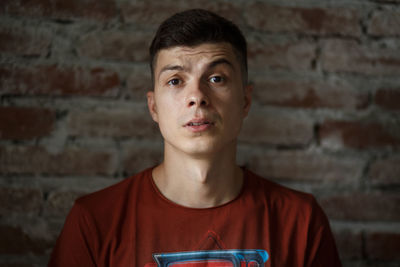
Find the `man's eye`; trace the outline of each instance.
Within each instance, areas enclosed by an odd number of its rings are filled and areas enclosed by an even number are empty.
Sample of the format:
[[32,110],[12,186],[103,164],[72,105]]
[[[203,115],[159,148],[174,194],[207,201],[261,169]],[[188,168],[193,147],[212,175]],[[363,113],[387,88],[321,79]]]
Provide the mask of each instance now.
[[170,79],[172,80],[168,81],[168,84],[172,86],[175,86],[180,84],[180,80],[178,79]]
[[220,83],[224,81],[224,78],[220,76],[214,76],[209,79],[211,81],[209,82],[216,83]]

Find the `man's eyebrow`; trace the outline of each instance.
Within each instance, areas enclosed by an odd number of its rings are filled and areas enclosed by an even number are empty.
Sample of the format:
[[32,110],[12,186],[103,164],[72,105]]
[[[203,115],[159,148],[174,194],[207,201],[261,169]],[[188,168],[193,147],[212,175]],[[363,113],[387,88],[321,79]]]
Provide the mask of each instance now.
[[210,63],[209,62],[208,69],[209,69],[213,68],[218,65],[222,64],[226,64],[230,66],[233,70],[234,68],[234,67],[232,63],[228,60],[224,58],[219,58],[221,59],[218,59]]
[[163,67],[160,71],[158,75],[159,78],[163,72],[167,71],[171,71],[175,70],[182,71],[184,70],[184,67],[180,65],[167,65]]
[[[219,58],[221,59],[218,59],[209,63],[207,67],[207,69],[211,69],[218,65],[222,64],[226,64],[230,66],[233,70],[234,68],[234,67],[232,63],[228,60],[224,58]],[[165,65],[160,71],[158,75],[159,78],[163,72],[170,71],[178,70],[179,71],[184,71],[185,69],[183,66],[179,65]]]

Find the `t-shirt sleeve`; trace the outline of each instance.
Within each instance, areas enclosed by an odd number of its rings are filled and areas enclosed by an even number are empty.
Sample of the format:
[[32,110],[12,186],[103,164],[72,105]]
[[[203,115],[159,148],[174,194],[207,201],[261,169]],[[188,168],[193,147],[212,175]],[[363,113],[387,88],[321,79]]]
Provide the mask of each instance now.
[[95,234],[93,236],[94,226],[89,216],[79,204],[75,203],[66,219],[62,232],[58,238],[50,259],[48,266],[87,266],[85,267],[95,266],[94,244],[96,244]]
[[310,226],[308,234],[307,251],[306,263],[305,266],[310,267],[341,267],[342,265],[340,261],[338,253],[328,219],[321,208],[314,199],[313,202],[313,210],[311,218]]

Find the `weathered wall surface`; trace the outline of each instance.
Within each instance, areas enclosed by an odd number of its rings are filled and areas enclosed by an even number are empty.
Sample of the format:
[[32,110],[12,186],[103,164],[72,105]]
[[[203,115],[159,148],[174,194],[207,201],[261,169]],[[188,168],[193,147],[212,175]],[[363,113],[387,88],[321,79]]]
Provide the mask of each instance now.
[[0,266],[44,266],[67,213],[76,197],[114,183],[144,168],[157,163],[161,158],[162,142],[156,126],[147,113],[145,93],[151,86],[148,64],[147,48],[158,24],[174,12],[189,8],[202,7],[218,12],[239,24],[249,42],[250,79],[255,86],[253,107],[240,138],[239,161],[256,172],[288,186],[314,193],[330,219],[344,266],[399,266],[400,256],[400,0],[352,0],[330,1],[305,0],[289,1],[215,1],[35,0],[2,0],[0,7]]

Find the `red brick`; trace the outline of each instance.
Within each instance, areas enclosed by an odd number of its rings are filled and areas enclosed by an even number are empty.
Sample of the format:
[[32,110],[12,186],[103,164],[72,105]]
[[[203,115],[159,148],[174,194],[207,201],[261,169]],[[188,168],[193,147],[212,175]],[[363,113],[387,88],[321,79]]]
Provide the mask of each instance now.
[[400,156],[392,156],[392,157],[380,159],[377,160],[370,165],[368,176],[370,181],[374,184],[385,185],[389,185],[400,184]]
[[128,90],[127,95],[132,98],[138,100],[146,101],[146,92],[147,92],[154,89],[153,88],[151,77],[151,73],[147,64],[145,66],[141,66],[134,68],[132,68],[132,70],[126,81],[127,85],[126,85]]
[[96,111],[75,111],[70,114],[68,125],[70,134],[76,136],[101,136],[124,137],[130,137],[134,136],[139,137],[144,137],[157,138],[159,135],[158,125],[152,120],[146,105],[141,106],[134,106],[124,109],[119,109]]
[[334,230],[333,233],[335,238],[337,249],[338,247],[340,258],[343,260],[347,260],[362,259],[362,233],[359,231],[355,231],[347,229],[342,230]]
[[128,1],[121,4],[121,8],[122,16],[125,22],[146,26],[157,27],[163,21],[175,13],[189,9],[196,8],[203,8],[217,13],[231,20],[235,21],[240,16],[242,11],[234,3],[227,1],[222,1],[218,0],[214,1],[202,0],[188,2],[183,0],[167,0],[163,1],[155,2],[135,1]]
[[54,123],[55,119],[55,115],[53,111],[48,109],[28,107],[0,107],[0,139],[10,139],[15,140],[30,139],[45,136],[49,134],[53,128]]
[[323,146],[336,148],[347,147],[359,149],[395,147],[400,147],[400,137],[395,135],[394,130],[396,126],[394,125],[386,125],[376,122],[346,121],[326,120],[328,121],[323,122],[319,130],[319,138]]
[[271,79],[268,80],[264,79],[255,81],[255,89],[253,90],[254,100],[262,104],[302,108],[326,108],[349,109],[360,109],[368,107],[368,94],[364,92],[359,92],[348,85],[344,84],[334,84],[326,82],[312,81],[285,80]]
[[71,19],[80,18],[98,20],[102,21],[109,20],[117,16],[117,11],[115,1],[111,0],[95,1],[97,0],[87,0],[83,1],[79,0],[72,0],[68,1],[60,0],[3,0],[0,8],[0,12],[9,14],[18,15],[46,17],[57,19]]
[[286,7],[272,6],[266,3],[255,3],[247,6],[245,13],[245,17],[248,24],[255,29],[273,32],[290,32],[312,34],[336,34],[354,36],[359,36],[361,32],[359,22],[360,18],[358,13],[356,10],[341,8],[315,8],[293,7]]
[[54,242],[38,237],[34,237],[27,234],[21,227],[6,225],[0,225],[0,237],[1,235],[0,244],[0,254],[23,254],[32,253],[41,255],[46,253],[52,246]]
[[375,97],[375,103],[381,107],[385,109],[390,110],[399,111],[400,109],[400,88],[397,89],[393,88],[381,88],[376,92]]
[[26,27],[6,25],[0,25],[0,51],[3,53],[9,53],[18,55],[29,56],[43,56],[48,54],[51,42],[51,38],[49,34],[45,34],[45,33],[39,30]]
[[[190,2],[190,7],[191,9],[194,3],[194,8],[201,8],[209,10],[218,14],[232,21],[240,27],[242,26],[242,21],[241,23],[240,19],[242,16],[243,12],[243,8],[241,5],[235,4],[235,1],[223,0],[217,0],[213,1],[205,0],[200,0],[195,3]],[[172,3],[175,3],[175,0],[171,0]]]
[[8,66],[0,66],[0,93],[3,94],[9,93],[13,94],[32,95],[63,95],[106,96],[114,96],[118,94],[120,84],[120,80],[119,76],[116,72],[99,67],[89,67],[77,66],[79,67],[53,65],[49,66],[31,66],[27,67],[6,65]]
[[363,161],[355,158],[347,157],[335,157],[321,154],[302,152],[279,152],[275,151],[273,152],[263,153],[259,155],[253,155],[247,165],[251,169],[265,177],[277,180],[282,180],[303,181],[323,183],[336,183],[340,185],[347,185],[351,183],[357,183],[361,175],[364,164]]
[[2,216],[11,213],[29,213],[38,214],[40,210],[43,203],[43,198],[42,194],[40,190],[35,188],[15,188],[0,186],[0,213]]
[[370,20],[368,29],[368,33],[375,36],[396,36],[400,35],[400,11],[388,10],[379,10],[374,12]]
[[125,145],[124,147],[123,158],[124,170],[128,175],[132,175],[147,168],[154,166],[162,162],[163,156],[163,146],[161,145],[155,146],[154,144],[150,144],[141,142],[133,145]]
[[79,55],[85,57],[98,59],[102,59],[126,61],[148,61],[148,50],[152,37],[149,33],[133,31],[104,31],[102,32],[93,32],[83,37],[80,41],[78,48]]
[[19,146],[17,147],[0,147],[0,173],[31,174],[75,175],[94,175],[98,174],[111,175],[116,171],[116,159],[114,154],[110,151],[104,151],[92,150],[81,148],[69,148],[57,153],[51,153],[42,147],[32,146],[27,147]]
[[344,220],[349,221],[400,221],[400,195],[386,192],[384,193],[365,193],[353,192],[344,194],[328,196],[319,199],[319,202],[330,219]]
[[60,216],[65,217],[73,206],[75,200],[79,197],[83,195],[87,194],[87,192],[65,191],[54,191],[56,192],[51,192],[48,197],[45,210],[45,214],[47,215],[56,216]]
[[382,260],[388,261],[393,260],[400,261],[400,233],[384,232],[369,232],[366,236],[366,254],[369,259]]
[[173,14],[178,12],[184,10],[186,5],[184,1],[173,1],[176,3],[174,4],[170,1],[155,2],[151,3],[142,1],[138,2],[129,1],[127,2],[121,3],[121,13],[123,18],[125,22],[138,24],[141,25],[150,25],[156,28],[160,23]]
[[248,49],[249,69],[263,69],[267,68],[274,69],[305,70],[311,69],[313,59],[315,58],[316,48],[315,44],[307,41],[284,42],[280,43],[271,43],[270,41],[254,40],[249,39]]
[[313,123],[309,118],[292,114],[287,114],[275,112],[271,112],[263,109],[254,107],[245,121],[240,135],[239,140],[252,143],[264,143],[276,145],[306,145],[313,139]]
[[397,49],[383,48],[375,48],[363,46],[354,41],[332,40],[323,42],[321,58],[322,68],[327,71],[340,72],[348,72],[369,75],[396,75],[400,74],[400,54]]

